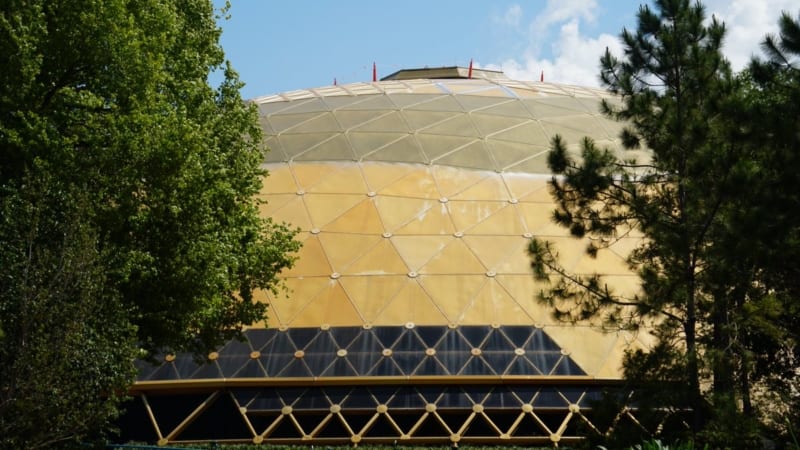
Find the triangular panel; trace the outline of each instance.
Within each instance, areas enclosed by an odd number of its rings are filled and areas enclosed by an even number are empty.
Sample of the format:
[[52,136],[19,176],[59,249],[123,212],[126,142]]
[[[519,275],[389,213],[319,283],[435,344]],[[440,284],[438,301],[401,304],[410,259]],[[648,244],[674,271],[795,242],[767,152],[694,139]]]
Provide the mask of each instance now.
[[471,137],[467,137],[444,135],[439,135],[420,133],[415,136],[428,159],[435,162],[444,155],[459,148],[468,146],[476,140]]
[[368,191],[366,184],[361,174],[360,168],[354,164],[338,164],[338,170],[332,172],[325,176],[318,182],[308,188],[308,193],[325,193],[348,194],[361,193],[366,194]]
[[470,115],[472,118],[481,135],[485,137],[501,131],[506,130],[516,125],[519,125],[530,120],[531,119],[505,117],[489,115],[478,113],[474,113]]
[[430,173],[426,170],[413,170],[403,177],[384,187],[378,192],[382,195],[399,196],[421,198],[439,198],[439,193],[434,179]]
[[478,293],[467,307],[463,310],[460,322],[463,324],[483,324],[490,323],[516,325],[517,324],[531,324],[531,320],[526,314],[519,304],[512,298],[508,292],[493,279],[486,282]]
[[341,273],[347,275],[377,276],[390,275],[406,275],[409,271],[408,267],[398,253],[390,241],[384,238],[378,237],[382,241],[378,242],[356,260],[344,268]]
[[540,146],[545,143],[549,142],[548,137],[545,133],[540,124],[534,121],[527,122],[506,130],[495,133],[490,136],[491,139],[496,140],[507,141],[531,145],[531,144]]
[[303,122],[291,128],[291,133],[316,132],[338,132],[342,131],[342,128],[335,119],[332,113],[326,112],[312,119]]
[[310,99],[300,100],[288,102],[288,107],[280,110],[281,114],[295,114],[319,111],[326,111],[330,109],[324,102],[322,98],[312,98]]
[[368,161],[385,161],[396,162],[419,163],[427,163],[428,161],[424,155],[419,145],[415,140],[413,135],[409,135],[401,139],[391,143],[380,149],[368,154],[363,155],[362,159]]
[[418,283],[412,281],[406,284],[404,288],[399,292],[381,312],[375,321],[375,325],[392,325],[403,324],[409,322],[421,325],[430,325],[446,323],[446,318],[424,290],[420,287]]
[[525,233],[525,227],[515,205],[510,204],[505,207],[495,212],[490,216],[478,223],[474,226],[465,230],[466,234],[499,235],[512,235],[519,236]]
[[527,257],[526,249],[529,241],[521,236],[492,236],[468,235],[463,238],[464,241],[487,269],[496,270],[501,263],[519,255],[523,255]]
[[280,133],[302,124],[302,123],[310,121],[324,114],[322,111],[314,111],[312,112],[294,114],[290,114],[284,113],[274,114],[265,118],[271,127],[276,133]]
[[[524,220],[526,230],[536,236],[547,236],[541,232],[553,224],[553,213],[556,207],[551,203],[540,203],[520,202],[517,206],[517,210]],[[558,234],[562,235],[567,231],[565,230]]]
[[515,300],[522,308],[531,322],[535,324],[542,324],[553,323],[554,320],[551,315],[551,310],[538,302],[537,296],[541,291],[550,286],[536,281],[532,275],[528,272],[517,275],[499,275],[495,277],[497,281]]
[[284,150],[289,158],[294,158],[305,152],[337,137],[341,137],[341,134],[332,132],[324,133],[316,132],[314,133],[303,133],[299,134],[289,133],[279,135],[278,138]]
[[392,110],[396,109],[395,105],[391,102],[387,96],[380,94],[376,94],[374,95],[365,95],[359,96],[359,101],[340,106],[335,109],[339,110]]
[[403,108],[406,110],[413,110],[418,111],[422,110],[431,111],[448,111],[459,112],[463,110],[460,104],[456,101],[454,96],[448,95],[443,95],[434,98],[428,101],[417,103]]
[[[548,141],[542,141],[540,145],[499,140],[492,138],[486,140],[493,157],[501,168],[509,168],[514,167],[521,162],[532,157],[540,156],[546,165],[546,155],[548,154],[549,148],[544,145]],[[541,173],[548,173],[548,170]]]
[[354,153],[352,148],[349,142],[344,135],[338,134],[303,152],[295,155],[294,159],[298,161],[331,161],[344,160],[353,161],[358,159]]
[[[520,201],[538,201],[551,202],[552,198],[547,187],[552,176],[540,176],[527,174],[513,173],[504,173],[503,178],[512,196]],[[545,194],[541,196],[533,197],[534,192]]]
[[474,357],[469,359],[467,363],[461,368],[459,375],[468,375],[472,376],[489,375],[496,375],[496,372],[481,358]]
[[546,153],[538,153],[537,155],[519,162],[503,168],[504,171],[509,172],[515,172],[542,175],[549,175],[550,170],[547,164]]
[[[549,326],[544,329],[562,348],[569,352],[569,356],[585,371],[591,375],[597,375],[614,352],[618,339],[615,334],[606,334],[588,327],[577,328],[566,326]],[[621,369],[616,366],[616,370]]]
[[297,200],[298,196],[294,193],[278,194],[273,194],[259,197],[263,201],[258,204],[260,214],[264,217],[270,217],[277,211],[285,206],[293,200]]
[[496,115],[506,117],[512,117],[527,118],[531,117],[531,114],[521,101],[517,100],[503,103],[487,108],[481,110],[482,114]]
[[297,198],[289,200],[283,207],[273,211],[270,216],[275,223],[287,222],[291,227],[297,227],[304,231],[310,231],[313,227],[311,219],[308,214],[302,197],[297,196]]
[[458,231],[463,231],[472,227],[486,219],[499,210],[507,206],[508,202],[502,201],[449,201],[447,205],[455,226]]
[[441,195],[447,198],[451,198],[475,184],[483,180],[487,177],[494,176],[493,172],[483,171],[465,170],[448,166],[438,165],[434,165],[431,169],[434,176]]
[[486,276],[480,275],[465,276],[459,275],[440,275],[432,276],[428,276],[420,277],[420,281],[425,292],[429,293],[430,296],[439,309],[443,311],[447,318],[447,323],[459,323],[464,309],[469,306],[487,280]]
[[480,169],[497,169],[496,164],[493,160],[483,141],[477,140],[464,147],[453,152],[445,155],[435,160],[436,164],[454,165],[452,166]]
[[[329,109],[338,112],[343,110],[342,108],[350,107],[363,102],[369,101],[374,96],[368,95],[337,95],[335,96],[325,96],[321,98],[325,102]],[[349,110],[357,110],[355,107]]]
[[435,94],[421,94],[415,93],[411,94],[405,93],[396,93],[388,95],[394,104],[401,108],[406,108],[416,104],[425,103],[443,96],[444,95],[439,93]]
[[291,324],[294,326],[318,326],[321,324],[328,324],[332,326],[360,326],[363,322],[354,305],[350,302],[346,293],[338,282],[331,280],[327,288],[314,298],[305,308],[301,317],[299,317]]
[[566,116],[573,116],[577,114],[597,113],[595,110],[589,111],[578,99],[569,97],[553,97],[542,97],[523,101],[534,117],[539,118],[546,118]]
[[411,221],[424,217],[429,209],[435,205],[439,205],[438,201],[431,199],[425,199],[389,196],[383,195],[375,199],[376,206],[380,214],[383,223],[388,231],[393,232],[401,226]]
[[507,98],[497,97],[491,97],[479,95],[460,95],[455,98],[462,106],[464,110],[474,112],[477,110],[482,110],[501,104],[513,101]]
[[351,129],[363,124],[380,116],[374,111],[342,110],[337,110],[333,113],[336,119],[344,129]]
[[458,193],[449,198],[453,200],[503,200],[509,198],[509,193],[501,177],[496,174],[492,174],[483,178],[478,182],[464,189]]
[[265,136],[263,143],[263,151],[265,154],[264,163],[278,163],[288,161],[289,157],[283,148],[276,136]]
[[285,280],[288,291],[288,298],[281,296],[271,301],[269,307],[270,324],[274,321],[282,325],[288,325],[301,313],[307,304],[324,290],[328,288],[330,281],[327,277],[304,277],[303,279],[289,278]]
[[303,241],[303,245],[298,253],[298,258],[293,267],[283,272],[283,275],[288,277],[299,276],[329,276],[332,272],[332,268],[328,262],[327,257],[317,236],[312,235]]
[[465,244],[463,240],[459,239],[453,239],[444,249],[435,255],[423,266],[418,271],[422,274],[485,274],[486,269]]
[[321,228],[337,219],[349,210],[365,200],[365,196],[354,194],[331,195],[319,194],[307,194],[303,196],[312,220],[313,225],[318,228]]
[[460,113],[437,111],[416,111],[404,110],[402,114],[406,121],[411,127],[414,130],[419,130],[450,119],[462,113]]
[[292,174],[297,181],[298,189],[302,190],[309,191],[318,183],[325,179],[329,176],[338,172],[342,169],[342,165],[337,163],[294,163],[290,165]]
[[352,129],[352,131],[366,131],[407,133],[411,132],[402,115],[397,111],[392,111],[388,113],[375,118]]
[[391,238],[393,244],[411,271],[417,271],[422,267],[448,245],[455,238],[451,236],[395,236]]
[[586,254],[586,241],[577,239],[570,237],[566,237],[548,236],[546,239],[552,246],[560,264],[568,271],[574,271],[577,264]]
[[294,193],[298,190],[296,182],[292,173],[288,165],[282,165],[271,165],[267,167],[268,171],[268,175],[262,178],[262,187],[260,191],[261,195],[272,194]]
[[390,133],[368,132],[355,131],[348,133],[348,138],[356,155],[362,157],[394,143],[408,137],[408,134],[396,133]]
[[377,210],[372,200],[365,197],[363,201],[350,209],[334,220],[323,227],[322,230],[326,232],[353,233],[380,235],[384,230],[384,228]]
[[320,233],[318,237],[324,248],[332,267],[332,271],[343,273],[343,269],[355,260],[372,249],[382,238],[378,235],[373,235],[342,233]]
[[426,170],[415,166],[373,162],[366,162],[361,164],[361,170],[369,188],[372,192],[377,192],[413,171],[418,170]]
[[542,119],[540,122],[545,131],[550,138],[559,134],[568,145],[579,145],[585,136],[591,136],[595,137],[604,136],[605,132],[593,117],[589,116],[573,116],[567,117]]
[[448,375],[448,371],[444,367],[443,365],[434,358],[430,357],[426,357],[416,368],[413,374],[422,376],[443,375]]
[[427,210],[422,214],[414,218],[404,225],[393,232],[397,235],[449,235],[454,233],[455,229],[446,206],[437,202],[434,206]]
[[467,114],[459,114],[450,119],[434,124],[419,131],[429,134],[436,135],[461,136],[473,138],[478,135],[478,132]]

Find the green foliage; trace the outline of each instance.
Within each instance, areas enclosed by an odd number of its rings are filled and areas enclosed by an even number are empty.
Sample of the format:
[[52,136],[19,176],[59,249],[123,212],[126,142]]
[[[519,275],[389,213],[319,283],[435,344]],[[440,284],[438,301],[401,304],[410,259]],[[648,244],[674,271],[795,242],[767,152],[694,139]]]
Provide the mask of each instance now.
[[800,199],[797,195],[796,186],[800,185],[800,174],[796,168],[800,166],[800,46],[800,14],[796,19],[784,11],[778,20],[779,36],[767,36],[762,45],[768,60],[753,60],[749,69],[754,88],[747,93],[748,105],[752,112],[753,141],[760,143],[761,170],[755,183],[756,188],[750,198],[750,215],[742,214],[756,237],[754,248],[754,265],[759,275],[760,287],[764,292],[761,309],[745,311],[748,326],[747,342],[752,348],[752,356],[749,361],[754,378],[765,384],[769,393],[767,400],[774,406],[766,411],[772,425],[783,433],[783,438],[790,441],[789,431],[800,429],[800,398],[797,394],[799,386],[800,356],[800,289],[797,260],[800,256]]
[[82,196],[78,192],[74,197],[53,186],[59,183],[44,175],[42,179],[26,178],[24,191],[4,192],[0,228],[0,265],[3,269],[0,281],[0,322],[5,333],[0,342],[0,448],[30,448],[59,446],[75,442],[87,433],[101,428],[117,415],[117,407],[134,375],[133,360],[136,356],[135,328],[128,318],[129,312],[107,281],[96,244],[97,234],[81,216]]
[[655,440],[646,441],[640,444],[637,444],[632,447],[631,446],[631,450],[692,450],[696,448],[692,443],[684,444],[677,444],[671,445],[663,444],[659,439],[653,439]]
[[[253,196],[260,189],[262,152],[255,108],[242,102],[236,74],[225,63],[211,3],[205,0],[131,2],[120,0],[76,3],[67,1],[5,2],[0,27],[4,69],[0,75],[0,144],[3,148],[0,175],[3,185],[18,186],[27,173],[47,172],[55,178],[86,193],[85,215],[98,231],[110,282],[118,288],[126,305],[135,310],[141,343],[150,351],[164,346],[205,350],[231,335],[218,333],[263,318],[264,305],[251,301],[254,288],[275,288],[275,274],[292,262],[285,251],[294,249],[292,230],[259,218]],[[215,90],[206,81],[211,70],[224,70],[226,80]]]
[[[678,444],[670,445],[662,443],[662,441],[657,439],[652,439],[629,447],[629,450],[694,450],[695,446],[691,443],[685,444]],[[609,450],[604,446],[598,446],[598,449],[603,450]]]
[[559,264],[558,256],[548,242],[534,240],[529,247],[535,277],[554,282],[540,297],[562,321],[589,321],[610,330],[648,328],[659,341],[653,349],[628,354],[624,362],[626,378],[635,389],[631,402],[639,407],[641,417],[664,410],[691,411],[690,428],[712,446],[731,447],[755,445],[758,433],[754,395],[772,385],[783,393],[782,406],[798,400],[790,394],[798,374],[798,285],[800,186],[800,135],[800,79],[793,57],[800,55],[798,23],[785,13],[781,18],[781,35],[764,41],[770,62],[753,64],[750,71],[734,76],[720,53],[726,27],[714,19],[707,20],[702,5],[688,0],[660,0],[639,9],[637,30],[621,32],[625,56],[618,58],[608,52],[601,58],[601,79],[610,91],[620,96],[621,106],[603,103],[604,113],[627,124],[620,137],[626,148],[648,147],[652,156],[647,162],[624,159],[584,138],[578,159],[561,138],[554,137],[548,162],[555,175],[550,185],[557,207],[553,219],[579,238],[588,238],[587,253],[594,256],[633,231],[645,237],[628,258],[629,267],[641,278],[641,291],[627,298],[613,291],[598,274],[572,274]]
[[[242,325],[264,319],[266,305],[253,299],[255,289],[278,289],[277,273],[292,264],[291,252],[299,247],[291,228],[260,218],[254,194],[261,188],[263,152],[255,107],[241,100],[237,75],[225,61],[210,0],[84,0],[11,0],[0,3],[0,200],[2,206],[0,280],[0,328],[3,332],[0,366],[0,436],[13,447],[34,447],[46,439],[72,439],[102,427],[116,412],[116,401],[131,379],[131,359],[158,351],[205,351],[240,333]],[[209,72],[222,70],[225,80],[217,87],[208,86]]]

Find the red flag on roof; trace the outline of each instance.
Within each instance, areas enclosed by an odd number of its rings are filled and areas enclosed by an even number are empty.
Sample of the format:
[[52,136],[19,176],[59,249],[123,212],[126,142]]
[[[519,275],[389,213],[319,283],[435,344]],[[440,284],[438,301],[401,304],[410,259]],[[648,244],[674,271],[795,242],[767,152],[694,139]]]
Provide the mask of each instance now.
[[373,80],[371,81],[376,82],[377,80],[377,71],[376,64],[377,63],[373,62],[373,72],[372,74]]

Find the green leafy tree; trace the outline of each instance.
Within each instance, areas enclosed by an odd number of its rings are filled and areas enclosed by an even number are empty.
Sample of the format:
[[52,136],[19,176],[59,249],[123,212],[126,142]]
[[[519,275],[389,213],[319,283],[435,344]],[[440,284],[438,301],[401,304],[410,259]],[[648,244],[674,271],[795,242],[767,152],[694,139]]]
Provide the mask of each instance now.
[[[35,387],[48,385],[44,363],[67,364],[58,355],[84,351],[77,337],[91,335],[101,321],[108,320],[110,331],[86,345],[105,365],[97,369],[108,376],[93,389],[95,401],[114,400],[120,373],[130,378],[129,361],[113,356],[137,350],[140,357],[159,351],[189,350],[202,353],[241,332],[241,326],[263,319],[266,305],[253,300],[254,290],[279,288],[277,273],[292,264],[291,252],[299,248],[292,229],[260,217],[254,196],[261,188],[263,151],[255,106],[242,101],[238,76],[225,61],[213,8],[209,0],[11,0],[0,3],[0,201],[3,206],[4,258],[0,310],[19,313],[0,315],[5,350],[0,366],[13,365],[15,345],[23,338],[18,322],[34,312],[47,316],[36,323],[56,325],[62,312],[72,323],[76,314],[86,314],[85,329],[59,331],[58,327],[37,328],[37,339],[50,339],[54,346],[37,346],[38,363],[28,372],[9,372],[0,379],[0,392],[7,393],[20,377],[37,375]],[[61,395],[80,408],[77,398],[88,391],[75,384],[66,384]],[[14,406],[0,409],[6,430],[19,429]],[[44,402],[38,412],[40,421],[68,415]],[[14,398],[17,405],[34,401],[36,390]],[[207,82],[212,71],[224,75],[219,87]],[[27,241],[11,239],[18,231],[31,228]],[[73,280],[57,287],[33,280]],[[24,269],[36,276],[25,281],[19,277]],[[36,308],[25,299],[44,299]],[[91,427],[75,426],[76,433]]]
[[0,230],[0,264],[3,268],[0,284],[0,316],[4,332],[0,342],[0,448],[15,449],[72,446],[88,433],[103,429],[106,422],[116,417],[118,403],[122,400],[134,374],[132,360],[137,356],[135,330],[129,319],[129,311],[107,281],[96,241],[97,235],[81,216],[79,204],[58,183],[51,180],[27,178],[24,191],[4,192]]
[[[715,19],[706,20],[703,5],[685,0],[660,0],[639,9],[637,31],[624,30],[620,36],[625,49],[622,59],[607,53],[601,58],[601,80],[610,91],[621,97],[621,107],[604,102],[604,113],[628,124],[620,135],[625,148],[649,147],[651,157],[647,162],[620,158],[586,138],[580,145],[580,159],[571,154],[562,139],[555,137],[548,162],[555,175],[550,185],[557,205],[553,218],[578,238],[589,237],[587,252],[593,256],[633,230],[644,237],[628,258],[629,267],[642,279],[639,294],[629,297],[616,294],[599,275],[571,274],[559,264],[555,249],[548,243],[537,239],[530,244],[534,273],[543,280],[554,279],[554,286],[542,294],[542,301],[551,306],[558,317],[567,320],[590,320],[612,329],[635,329],[645,324],[659,340],[653,351],[630,353],[625,362],[626,378],[639,382],[637,402],[645,406],[657,398],[662,409],[691,410],[690,429],[696,432],[717,418],[709,408],[710,403],[719,411],[737,408],[732,344],[737,338],[732,315],[748,296],[736,289],[749,286],[752,276],[739,283],[732,268],[719,264],[719,240],[751,169],[748,140],[732,116],[742,105],[741,80],[735,78],[721,52],[726,27]],[[707,397],[702,386],[713,385],[713,394]],[[744,434],[753,427],[737,427]],[[730,433],[731,439],[747,438]]]
[[[219,332],[262,318],[264,305],[251,301],[253,289],[275,287],[275,275],[292,262],[286,252],[295,248],[292,230],[260,218],[253,195],[260,190],[263,157],[255,108],[240,99],[238,77],[225,63],[211,2],[204,0],[162,1],[11,1],[2,6],[0,96],[1,183],[16,187],[27,173],[42,171],[86,194],[85,216],[97,230],[109,279],[132,309],[142,345],[149,350],[165,347],[206,349],[230,336]],[[223,70],[225,78],[217,89],[206,82],[212,70]]]

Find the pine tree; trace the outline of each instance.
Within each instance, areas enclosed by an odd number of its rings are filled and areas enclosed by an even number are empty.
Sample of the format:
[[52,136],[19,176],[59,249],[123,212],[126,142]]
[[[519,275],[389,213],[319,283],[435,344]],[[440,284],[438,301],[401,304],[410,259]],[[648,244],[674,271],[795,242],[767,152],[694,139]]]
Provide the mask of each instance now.
[[[533,240],[529,248],[535,275],[544,280],[554,279],[555,285],[540,296],[562,319],[599,321],[604,327],[634,329],[646,324],[660,342],[653,352],[630,354],[626,362],[626,377],[672,382],[674,387],[657,399],[666,407],[692,409],[691,428],[696,432],[704,426],[708,406],[701,390],[709,351],[729,338],[720,317],[725,311],[703,277],[708,267],[713,227],[722,217],[723,207],[734,200],[730,186],[733,171],[744,149],[731,135],[739,132],[727,124],[726,111],[736,86],[728,64],[721,52],[726,27],[714,18],[707,22],[703,6],[686,0],[658,0],[653,9],[643,5],[637,14],[638,26],[635,31],[623,30],[624,57],[618,59],[607,51],[601,59],[601,79],[607,89],[621,98],[621,107],[605,101],[602,112],[627,124],[620,137],[625,149],[648,148],[652,157],[647,162],[620,158],[586,138],[580,145],[580,158],[574,158],[561,138],[555,136],[548,162],[555,176],[550,184],[557,206],[553,219],[579,238],[588,237],[587,253],[595,255],[632,231],[643,234],[641,244],[627,257],[631,269],[641,277],[641,293],[630,298],[617,295],[599,275],[570,274],[560,266],[553,246],[541,240]],[[717,386],[730,386],[724,369],[711,366]]]
[[[741,214],[750,226],[747,231],[753,247],[753,271],[756,275],[753,287],[758,289],[761,308],[749,308],[746,314],[743,341],[750,349],[746,381],[768,386],[770,407],[761,412],[773,416],[771,422],[783,427],[790,425],[795,431],[800,429],[800,399],[797,395],[800,364],[800,262],[800,199],[797,194],[800,190],[800,65],[800,14],[795,19],[786,11],[778,19],[779,31],[778,36],[768,35],[761,45],[767,60],[753,59],[749,68],[754,87],[748,93],[748,116],[745,122],[752,129],[750,139],[760,162],[758,169],[750,178],[750,190]],[[731,228],[732,235],[739,229]]]

